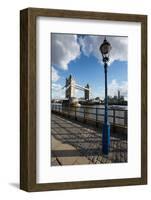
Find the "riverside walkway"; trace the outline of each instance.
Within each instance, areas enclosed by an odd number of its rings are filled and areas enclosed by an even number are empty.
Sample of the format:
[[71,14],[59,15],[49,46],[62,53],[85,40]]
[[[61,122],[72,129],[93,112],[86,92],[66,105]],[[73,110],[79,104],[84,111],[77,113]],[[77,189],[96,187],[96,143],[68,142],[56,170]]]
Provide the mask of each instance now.
[[102,153],[102,133],[100,128],[93,127],[87,124],[70,119],[65,118],[56,114],[52,113],[51,118],[51,166],[66,165],[92,164],[111,163],[116,163],[127,162],[127,134],[118,134],[112,133],[110,140],[110,152],[108,156],[104,156]]

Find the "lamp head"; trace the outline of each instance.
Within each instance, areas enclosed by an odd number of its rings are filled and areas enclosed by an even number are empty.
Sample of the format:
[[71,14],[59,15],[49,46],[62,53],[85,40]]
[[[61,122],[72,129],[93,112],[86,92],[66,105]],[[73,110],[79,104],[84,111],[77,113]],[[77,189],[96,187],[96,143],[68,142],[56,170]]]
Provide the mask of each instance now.
[[112,46],[111,48],[111,44],[106,40],[106,37],[100,47],[100,51],[102,55],[103,59],[103,62],[108,62],[109,60],[109,51],[110,53]]

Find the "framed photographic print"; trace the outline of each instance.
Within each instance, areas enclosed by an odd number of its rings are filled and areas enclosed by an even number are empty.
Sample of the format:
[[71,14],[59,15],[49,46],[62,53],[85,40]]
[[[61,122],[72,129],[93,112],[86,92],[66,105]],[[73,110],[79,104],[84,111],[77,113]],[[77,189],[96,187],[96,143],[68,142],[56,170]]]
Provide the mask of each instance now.
[[28,8],[20,11],[20,188],[26,191],[37,191],[71,189],[147,184],[147,15],[141,15],[64,10],[45,9],[35,8]]

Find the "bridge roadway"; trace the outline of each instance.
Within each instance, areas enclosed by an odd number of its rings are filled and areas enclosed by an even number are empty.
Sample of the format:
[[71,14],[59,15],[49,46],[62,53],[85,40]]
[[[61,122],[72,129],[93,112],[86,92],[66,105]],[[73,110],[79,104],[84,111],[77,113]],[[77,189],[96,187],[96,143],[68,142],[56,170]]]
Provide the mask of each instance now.
[[102,153],[102,134],[100,129],[95,128],[80,122],[71,121],[60,116],[52,113],[51,118],[51,166],[64,165],[70,165],[89,164],[112,163],[127,162],[127,136],[124,134],[111,134],[110,151],[109,156],[104,156]]

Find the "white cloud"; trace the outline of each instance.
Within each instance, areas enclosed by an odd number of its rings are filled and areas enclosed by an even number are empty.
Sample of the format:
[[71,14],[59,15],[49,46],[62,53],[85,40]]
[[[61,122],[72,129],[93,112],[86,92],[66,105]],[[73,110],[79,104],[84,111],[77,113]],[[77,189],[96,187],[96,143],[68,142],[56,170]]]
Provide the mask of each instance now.
[[61,85],[57,83],[53,83],[52,81],[52,88],[51,86],[52,90],[52,99],[61,99],[65,97],[65,91],[63,90]]
[[118,89],[120,91],[120,95],[125,97],[127,100],[127,95],[128,83],[125,81],[123,81],[120,85],[115,78],[114,80],[113,78],[112,82],[108,85],[108,95],[114,97],[112,96],[117,96],[118,94]]
[[51,39],[52,44],[51,49],[52,55],[52,65],[56,65],[60,68],[64,70],[67,70],[68,68],[68,63],[69,65],[70,61],[75,60],[78,56],[79,58],[80,52],[80,46],[77,41],[77,35],[69,34],[59,34],[53,33],[52,36],[52,41]]
[[[126,37],[119,37],[107,36],[107,39],[110,43],[112,47],[112,49],[110,53],[110,63],[111,63],[116,60],[122,61],[126,61],[127,59],[127,54],[128,48],[127,46],[128,42],[128,38]],[[104,36],[95,36],[87,35],[89,36],[82,37],[79,39],[80,43],[83,53],[87,56],[91,55],[95,56],[98,60],[100,62],[102,62],[102,56],[99,49],[101,44],[102,44],[104,40]]]
[[52,71],[51,69],[52,75],[52,81],[54,82],[58,81],[60,77],[57,70],[52,66]]
[[[108,84],[108,96],[115,97],[113,96],[118,96],[118,90],[120,91],[120,95],[123,96],[124,96],[124,97],[127,101],[128,91],[128,85],[127,81],[123,81],[122,83],[117,82],[116,78],[115,80],[114,78],[111,82],[111,83]],[[99,89],[100,91],[101,92],[97,92],[96,91],[95,96],[100,96],[101,99],[104,99],[105,93],[105,91],[104,86]]]

